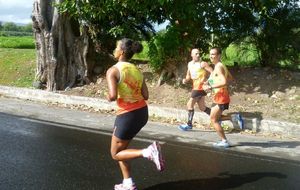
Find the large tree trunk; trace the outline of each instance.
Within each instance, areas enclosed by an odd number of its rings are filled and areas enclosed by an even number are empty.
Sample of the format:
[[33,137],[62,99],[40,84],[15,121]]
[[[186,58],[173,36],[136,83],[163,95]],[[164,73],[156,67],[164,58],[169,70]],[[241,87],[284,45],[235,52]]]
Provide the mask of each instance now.
[[173,77],[174,77],[176,81],[176,85],[181,85],[182,81],[182,79],[186,77],[187,68],[187,64],[190,58],[190,56],[189,52],[182,49],[178,49],[180,50],[178,52],[181,58],[180,60],[178,59],[169,59],[169,62],[166,63],[162,69],[162,70],[156,86],[160,86],[161,85],[166,81],[167,81]]
[[53,7],[52,3],[59,3],[64,0],[35,0],[32,14],[33,26],[36,43],[37,57],[37,65],[36,78],[35,80],[46,86],[49,91],[61,90],[72,87],[78,79],[82,83],[89,83],[89,75],[94,65],[88,65],[87,60],[88,52],[90,44],[87,33],[87,28],[83,26],[83,30],[80,32],[79,22],[69,19],[66,15],[58,13],[57,8]]

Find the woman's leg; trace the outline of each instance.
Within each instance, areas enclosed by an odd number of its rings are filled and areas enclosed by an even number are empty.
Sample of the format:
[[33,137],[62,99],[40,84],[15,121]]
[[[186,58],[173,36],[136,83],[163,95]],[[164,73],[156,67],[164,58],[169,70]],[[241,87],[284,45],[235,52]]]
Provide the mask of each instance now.
[[121,171],[124,179],[129,178],[130,176],[130,166],[128,162],[126,161],[137,158],[142,157],[142,150],[138,149],[127,149],[128,146],[131,140],[122,140],[113,135],[111,141],[111,154],[113,159],[118,161],[120,166]]

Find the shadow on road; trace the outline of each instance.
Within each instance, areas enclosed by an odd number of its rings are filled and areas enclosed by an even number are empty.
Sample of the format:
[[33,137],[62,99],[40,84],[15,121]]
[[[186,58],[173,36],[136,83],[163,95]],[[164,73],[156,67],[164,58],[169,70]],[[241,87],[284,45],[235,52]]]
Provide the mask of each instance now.
[[256,173],[250,173],[238,175],[234,174],[224,173],[219,174],[219,176],[211,178],[203,179],[197,179],[182,181],[169,182],[156,185],[143,189],[146,190],[164,190],[168,189],[175,190],[193,190],[206,189],[215,190],[226,189],[235,188],[243,185],[244,184],[256,181],[266,177],[271,178],[269,177],[280,179],[287,178],[287,176],[280,173],[270,172],[260,172]]
[[299,146],[300,146],[300,142],[296,141],[270,141],[266,142],[241,142],[233,146],[248,146],[257,147],[268,148],[272,147],[291,148],[295,148]]

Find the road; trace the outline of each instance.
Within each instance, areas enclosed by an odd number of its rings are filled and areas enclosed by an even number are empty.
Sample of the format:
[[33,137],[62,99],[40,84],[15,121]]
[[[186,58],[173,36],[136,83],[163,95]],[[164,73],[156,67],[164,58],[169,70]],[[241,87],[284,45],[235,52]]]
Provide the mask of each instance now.
[[[72,125],[13,115],[0,112],[0,143],[1,147],[0,164],[0,189],[10,190],[29,189],[65,189],[79,189],[90,190],[97,189],[106,190],[113,189],[113,185],[120,182],[121,176],[117,163],[111,159],[109,154],[110,136],[109,131],[87,129]],[[153,164],[143,159],[132,160],[134,167],[132,172],[139,189],[148,190],[188,190],[211,189],[295,189],[300,189],[300,163],[298,162],[250,154],[227,150],[223,150],[173,141],[162,141],[162,147],[167,163],[165,172],[161,173],[157,172]],[[132,147],[142,148],[147,146],[152,140],[142,137],[133,141]]]

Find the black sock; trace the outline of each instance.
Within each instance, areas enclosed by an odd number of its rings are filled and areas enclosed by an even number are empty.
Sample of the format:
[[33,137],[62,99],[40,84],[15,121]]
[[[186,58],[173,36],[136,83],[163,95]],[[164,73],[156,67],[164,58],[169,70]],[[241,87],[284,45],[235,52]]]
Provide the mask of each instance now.
[[194,114],[194,110],[188,110],[188,120],[187,124],[191,126],[192,124],[192,122]]
[[210,115],[211,111],[211,108],[206,107],[204,111],[206,114]]

